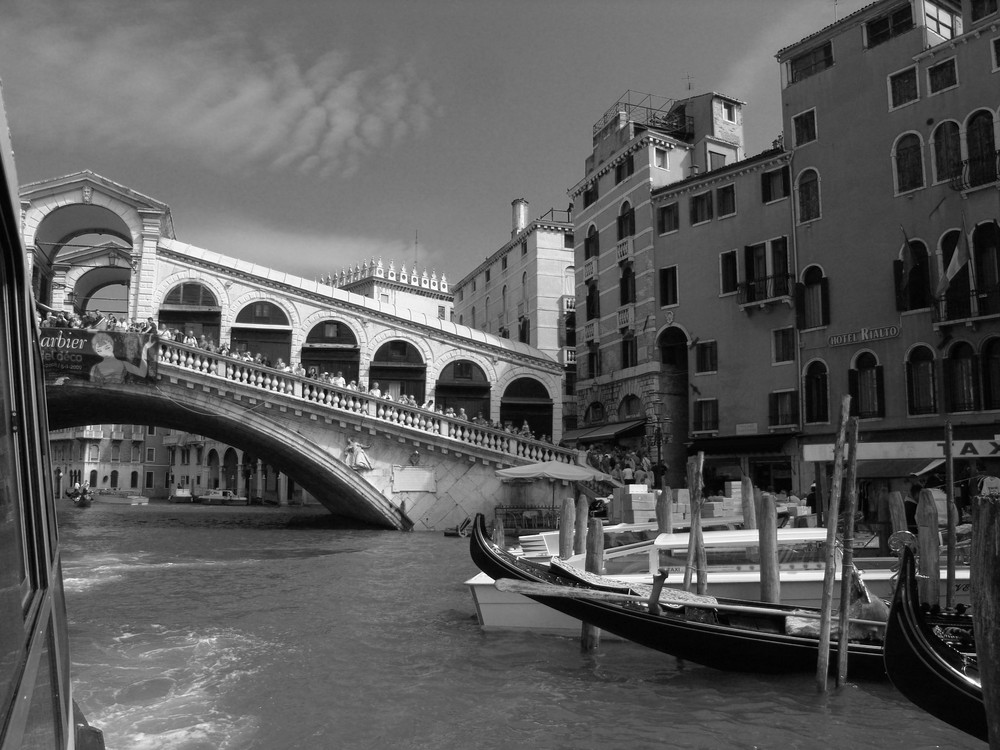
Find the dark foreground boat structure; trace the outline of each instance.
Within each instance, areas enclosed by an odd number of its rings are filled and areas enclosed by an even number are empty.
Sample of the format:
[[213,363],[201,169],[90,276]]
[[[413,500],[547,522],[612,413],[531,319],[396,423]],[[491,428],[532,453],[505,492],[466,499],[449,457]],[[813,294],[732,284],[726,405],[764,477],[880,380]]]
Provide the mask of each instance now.
[[988,725],[972,635],[972,619],[968,614],[931,613],[920,604],[914,554],[908,546],[903,551],[900,575],[887,626],[884,650],[886,672],[895,686],[912,702],[936,717],[984,741],[988,741]]
[[[549,585],[551,594],[529,594],[532,599],[619,636],[678,658],[727,671],[770,673],[815,672],[818,656],[818,638],[787,634],[788,620],[797,616],[813,617],[819,613],[814,610],[739,600],[716,599],[717,607],[664,604],[662,600],[677,593],[664,589],[659,614],[651,613],[645,601],[601,601],[602,592],[586,583],[573,583],[535,564],[521,560],[500,547],[488,537],[484,516],[477,515],[470,543],[471,556],[480,569],[495,580],[505,579]],[[885,677],[881,642],[849,642],[849,674],[880,679]],[[831,667],[837,664],[835,641],[832,646]],[[646,592],[636,592],[636,600]]]

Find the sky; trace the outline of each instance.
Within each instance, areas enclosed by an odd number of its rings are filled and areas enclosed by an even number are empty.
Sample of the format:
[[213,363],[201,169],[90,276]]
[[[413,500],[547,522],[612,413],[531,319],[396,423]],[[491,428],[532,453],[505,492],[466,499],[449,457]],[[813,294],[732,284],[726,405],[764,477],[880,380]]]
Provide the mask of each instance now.
[[454,284],[511,239],[511,201],[525,198],[531,219],[569,204],[568,190],[583,179],[593,125],[628,89],[674,100],[712,90],[743,101],[747,156],[768,148],[781,131],[778,51],[868,4],[871,0],[239,0],[5,0],[0,32],[0,74],[21,185],[87,169],[170,206],[177,240],[312,279],[376,258],[434,270]]

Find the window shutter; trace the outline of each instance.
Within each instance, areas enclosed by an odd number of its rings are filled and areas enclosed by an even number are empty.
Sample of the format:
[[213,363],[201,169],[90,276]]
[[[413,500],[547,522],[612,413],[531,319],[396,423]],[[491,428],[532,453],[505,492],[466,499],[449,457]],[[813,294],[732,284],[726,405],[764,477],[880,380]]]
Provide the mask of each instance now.
[[770,185],[770,181],[767,171],[761,174],[761,188],[762,202],[767,203],[772,199]]
[[979,355],[973,354],[971,358],[973,404],[974,410],[979,410],[981,402],[980,395],[980,382],[979,359]]
[[789,167],[786,166],[781,168],[782,180],[782,184],[783,196],[786,196],[790,194],[790,172]]
[[790,404],[791,412],[791,424],[798,425],[800,421],[799,416],[800,394],[796,392],[792,395]]
[[774,426],[778,424],[778,394],[773,392],[769,394],[769,425]]
[[821,294],[821,305],[822,325],[829,325],[830,321],[830,305],[829,282],[828,277],[824,276],[820,279]]
[[913,381],[913,370],[911,362],[907,361],[904,365],[905,382],[907,402],[907,411],[911,416],[915,411],[915,385]]
[[952,360],[948,358],[944,358],[941,363],[943,375],[941,393],[946,412],[952,412],[954,408],[954,401],[953,397],[954,389],[954,380],[955,374]]
[[696,207],[697,203],[693,196],[689,201],[689,221],[691,225],[697,224],[697,212]]
[[877,416],[881,418],[885,417],[884,373],[884,369],[882,365],[877,365],[875,369],[877,408]]
[[805,285],[798,281],[794,286],[794,299],[796,328],[801,331],[806,327],[805,304]]
[[859,416],[858,399],[858,371],[852,368],[848,372],[848,384],[849,394],[851,398],[849,416]]
[[896,309],[898,311],[904,311],[908,309],[903,282],[903,275],[904,265],[902,260],[897,259],[893,261],[893,275]]

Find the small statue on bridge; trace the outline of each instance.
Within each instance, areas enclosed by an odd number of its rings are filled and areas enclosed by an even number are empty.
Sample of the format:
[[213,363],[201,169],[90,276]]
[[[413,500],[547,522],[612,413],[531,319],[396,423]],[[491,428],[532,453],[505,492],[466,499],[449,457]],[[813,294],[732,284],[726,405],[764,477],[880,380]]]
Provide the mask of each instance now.
[[357,471],[365,471],[372,470],[374,467],[366,452],[372,446],[364,445],[350,437],[344,452],[344,459],[349,466]]

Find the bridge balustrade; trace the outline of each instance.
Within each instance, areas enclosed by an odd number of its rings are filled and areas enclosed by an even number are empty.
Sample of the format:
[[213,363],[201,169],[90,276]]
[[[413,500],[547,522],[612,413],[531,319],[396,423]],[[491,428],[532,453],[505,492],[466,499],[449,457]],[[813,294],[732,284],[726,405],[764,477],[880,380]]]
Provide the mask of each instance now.
[[553,461],[575,464],[575,452],[488,426],[475,424],[418,407],[414,407],[262,365],[203,350],[174,341],[160,341],[159,360],[161,364],[237,383],[257,389],[393,425],[400,429],[414,431],[532,462]]

